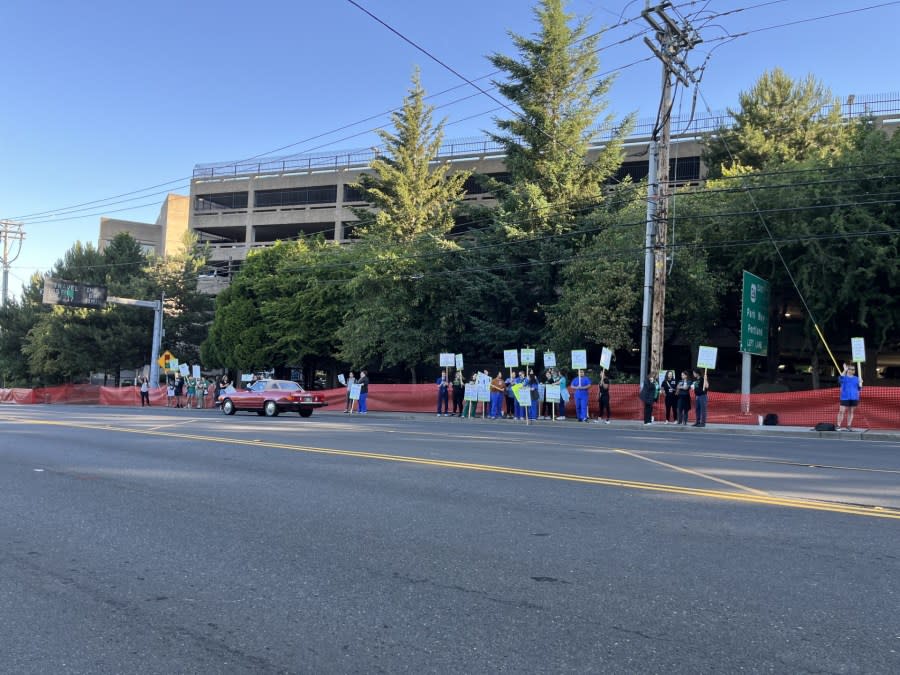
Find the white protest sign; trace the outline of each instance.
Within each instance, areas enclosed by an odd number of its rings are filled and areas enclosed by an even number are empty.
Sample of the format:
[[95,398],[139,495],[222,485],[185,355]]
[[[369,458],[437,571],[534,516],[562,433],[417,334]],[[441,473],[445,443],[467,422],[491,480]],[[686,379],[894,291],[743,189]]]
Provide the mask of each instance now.
[[346,381],[345,377],[342,373],[337,375],[339,383],[343,386],[346,386]]
[[187,377],[189,374],[189,368],[187,364],[183,363],[179,365],[179,373],[180,373],[182,377]]
[[521,359],[522,365],[533,365],[535,362],[535,350],[523,348],[521,351]]
[[518,350],[514,349],[504,350],[504,366],[508,368],[514,368],[519,366],[518,354]]
[[169,360],[168,365],[169,369],[173,370],[177,370],[179,367],[179,363],[178,359],[173,358]]
[[715,369],[717,357],[717,348],[709,346],[700,346],[698,352],[698,357],[697,364],[698,368],[711,369]]
[[851,338],[852,360],[855,362],[862,363],[866,361],[864,337],[855,337]]
[[552,368],[556,367],[556,357],[555,352],[543,352],[543,362],[545,368]]
[[241,381],[243,382],[247,382],[251,381],[253,377],[253,373],[242,373],[241,376]]
[[602,350],[600,362],[601,367],[606,370],[609,370],[612,356],[612,351],[606,347],[603,347]]
[[350,400],[359,400],[361,392],[361,384],[354,384],[350,386]]
[[460,353],[455,355],[455,368],[459,370],[463,369],[464,365],[463,354]]
[[465,385],[464,400],[467,401],[477,401],[478,397],[477,384],[468,383]]
[[572,350],[571,353],[572,368],[577,369],[587,369],[587,361],[586,350],[581,350]]
[[490,402],[490,378],[486,382],[480,379],[476,384],[477,401],[482,402]]
[[559,403],[560,399],[560,384],[547,384],[545,388],[546,401],[553,403]]
[[455,355],[452,353],[440,353],[439,358],[440,363],[438,364],[442,367],[453,367],[455,364]]
[[192,367],[192,375],[195,379],[199,379],[201,376],[201,370],[200,365],[196,364],[195,363]]

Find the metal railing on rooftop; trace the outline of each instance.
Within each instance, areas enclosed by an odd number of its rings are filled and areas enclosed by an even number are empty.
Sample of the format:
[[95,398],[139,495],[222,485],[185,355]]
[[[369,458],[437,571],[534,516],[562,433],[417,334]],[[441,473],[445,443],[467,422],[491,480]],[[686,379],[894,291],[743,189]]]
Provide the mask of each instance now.
[[[193,179],[207,179],[254,175],[343,170],[365,168],[379,155],[384,154],[384,149],[379,146],[366,149],[355,149],[331,154],[299,154],[265,159],[197,164],[193,171]],[[900,114],[900,93],[856,95],[841,98],[842,115],[847,119],[869,116],[887,116]],[[501,143],[486,137],[449,140],[438,151],[437,160],[456,158],[494,156],[503,154],[504,148]],[[690,117],[682,116],[672,118],[672,136],[677,139],[705,134],[731,125],[732,117],[726,112],[715,112],[706,115]],[[655,124],[655,119],[638,120],[627,140],[634,142],[649,137]],[[592,148],[601,146],[617,134],[618,129],[605,127],[595,130],[591,143]],[[831,109],[830,105],[823,108],[823,114]]]

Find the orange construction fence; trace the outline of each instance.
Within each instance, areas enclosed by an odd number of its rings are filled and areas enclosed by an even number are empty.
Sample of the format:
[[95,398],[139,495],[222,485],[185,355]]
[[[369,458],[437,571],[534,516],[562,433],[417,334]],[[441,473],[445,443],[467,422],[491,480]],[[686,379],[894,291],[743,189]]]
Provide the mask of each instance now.
[[[751,394],[749,398],[749,414],[744,414],[741,409],[741,394],[710,392],[708,402],[708,422],[712,424],[757,424],[760,416],[777,413],[779,425],[811,427],[820,422],[835,422],[840,391],[836,388],[767,394]],[[105,387],[93,385],[62,385],[35,389],[0,389],[0,403],[31,404],[84,404],[140,407],[140,394],[137,387]],[[436,387],[432,384],[402,385],[384,385],[374,384],[369,386],[368,409],[372,411],[435,413],[437,402]],[[863,388],[860,404],[855,412],[854,427],[873,429],[900,429],[900,387],[868,387]],[[638,385],[610,385],[612,418],[623,420],[640,420],[643,416],[643,406],[638,397]],[[331,410],[344,410],[347,393],[345,387],[322,391]],[[157,388],[150,391],[151,404],[159,406],[166,406],[166,389]],[[598,406],[598,391],[595,385],[590,392],[590,414],[596,417]],[[654,408],[654,417],[661,422],[665,416],[664,404],[661,396]],[[568,417],[574,416],[574,403],[570,399],[567,409]],[[477,412],[480,417],[483,409],[480,403]],[[207,397],[207,407],[212,405],[211,397]]]

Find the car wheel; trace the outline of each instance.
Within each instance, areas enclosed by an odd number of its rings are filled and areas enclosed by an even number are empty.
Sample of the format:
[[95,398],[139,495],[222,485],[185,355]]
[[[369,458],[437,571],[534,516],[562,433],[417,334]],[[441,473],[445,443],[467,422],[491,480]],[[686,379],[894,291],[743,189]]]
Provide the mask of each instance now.
[[278,407],[276,401],[267,401],[264,405],[264,411],[265,415],[269,417],[273,417],[278,415]]
[[299,415],[302,417],[307,418],[311,416],[313,412],[314,411],[310,408],[303,408],[299,409]]
[[224,414],[229,415],[235,415],[236,409],[231,399],[225,399],[222,404],[222,410]]

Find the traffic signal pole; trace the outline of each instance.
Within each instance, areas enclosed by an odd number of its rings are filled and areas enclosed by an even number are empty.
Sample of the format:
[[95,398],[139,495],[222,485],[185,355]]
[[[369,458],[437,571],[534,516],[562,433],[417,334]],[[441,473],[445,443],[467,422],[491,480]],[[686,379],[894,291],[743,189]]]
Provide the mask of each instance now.
[[126,305],[149,308],[154,310],[154,319],[151,352],[150,367],[150,382],[153,387],[159,387],[159,352],[163,331],[163,311],[164,293],[159,301],[148,301],[110,296],[107,297],[107,303],[112,304]]

